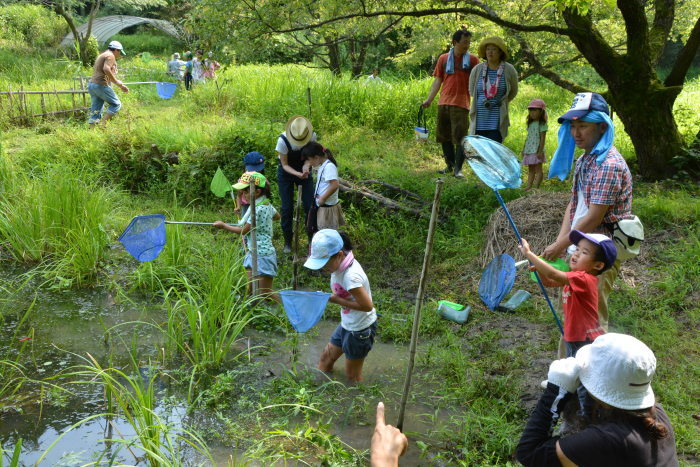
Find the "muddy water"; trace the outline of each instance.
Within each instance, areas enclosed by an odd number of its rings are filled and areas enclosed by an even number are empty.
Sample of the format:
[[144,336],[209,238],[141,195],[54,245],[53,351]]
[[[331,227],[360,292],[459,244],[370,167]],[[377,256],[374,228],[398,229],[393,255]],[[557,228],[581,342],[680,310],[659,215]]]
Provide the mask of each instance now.
[[[152,327],[132,325],[119,326],[110,339],[105,339],[105,330],[120,324],[139,321],[154,322],[163,320],[162,309],[143,298],[119,304],[107,290],[95,290],[42,292],[37,298],[31,319],[34,335],[23,355],[30,376],[39,379],[53,375],[74,365],[84,363],[79,357],[89,353],[105,366],[111,357],[111,367],[126,367],[129,363],[125,349],[136,348],[145,367],[149,358],[158,359],[162,338]],[[71,387],[78,395],[55,404],[17,408],[5,407],[0,424],[0,442],[6,448],[13,445],[19,437],[23,440],[21,460],[24,465],[34,465],[50,446],[76,422],[104,411],[102,390],[97,386]],[[108,437],[129,439],[134,433],[130,426],[117,419],[109,423],[101,417],[80,425],[64,435],[42,460],[41,465],[82,465],[92,460],[107,448],[103,440]],[[377,342],[365,364],[364,375],[366,383],[381,386],[387,408],[387,423],[396,423],[408,351],[406,347]],[[338,322],[324,319],[310,332],[299,337],[297,365],[315,368],[321,352]],[[366,419],[357,421],[335,420],[334,432],[346,443],[360,450],[368,449],[374,424],[373,410],[368,410]],[[162,384],[159,390],[158,415],[176,427],[191,424],[183,397]],[[434,413],[434,407],[409,403],[404,430],[419,435],[435,428],[418,414]],[[275,374],[292,366],[288,349],[262,357]],[[113,442],[111,449],[118,461],[133,465],[142,453],[135,449],[127,450]],[[250,345],[280,348],[281,336],[268,336],[254,332],[249,335]],[[231,447],[209,444],[217,465],[226,465],[232,453]],[[13,334],[14,323],[10,317],[0,330],[0,345],[4,345]],[[418,449],[414,447],[406,454],[405,465],[419,464]],[[209,426],[217,424],[215,414],[199,413],[195,417]],[[344,361],[341,356],[333,377],[342,382]],[[21,303],[14,302],[14,306],[21,308]]]

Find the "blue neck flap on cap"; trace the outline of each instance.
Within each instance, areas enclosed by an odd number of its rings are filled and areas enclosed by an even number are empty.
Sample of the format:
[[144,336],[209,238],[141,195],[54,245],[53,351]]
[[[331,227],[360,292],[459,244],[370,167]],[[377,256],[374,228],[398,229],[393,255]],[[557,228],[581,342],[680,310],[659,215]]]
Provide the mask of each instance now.
[[[573,156],[575,148],[575,143],[570,130],[572,121],[566,120],[561,125],[558,132],[558,146],[552,158],[549,169],[548,178],[558,177],[561,181],[565,179],[571,169],[573,162]],[[593,148],[590,153],[596,156],[596,164],[601,165],[607,155],[613,144],[614,138],[614,125],[611,119],[606,113],[599,111],[591,111],[579,120],[582,121],[597,123],[607,123],[607,129]]]

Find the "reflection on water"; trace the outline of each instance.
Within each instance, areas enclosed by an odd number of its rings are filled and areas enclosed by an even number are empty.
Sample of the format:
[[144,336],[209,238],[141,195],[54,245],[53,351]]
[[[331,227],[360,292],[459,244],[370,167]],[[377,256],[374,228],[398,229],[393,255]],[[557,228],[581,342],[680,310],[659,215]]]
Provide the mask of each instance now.
[[[121,368],[129,368],[128,349],[137,350],[142,365],[147,366],[149,358],[157,360],[163,343],[162,335],[151,326],[131,324],[112,329],[108,340],[106,330],[125,322],[161,322],[164,318],[162,308],[143,299],[118,304],[107,290],[93,290],[40,292],[35,303],[30,325],[35,331],[30,347],[25,351],[29,376],[39,379],[54,375],[74,365],[86,363],[79,357],[89,353],[103,365]],[[6,448],[14,445],[19,437],[23,439],[22,464],[34,465],[56,439],[73,425],[92,415],[105,413],[104,395],[99,385],[80,385],[69,388],[77,394],[60,403],[42,407],[30,406],[4,415],[0,424],[0,442]],[[103,416],[82,424],[64,435],[44,458],[41,465],[80,465],[96,459],[108,447],[103,440],[107,437],[129,439],[135,434],[130,425],[117,418],[108,423]],[[367,384],[380,386],[386,398],[387,422],[395,424],[408,354],[407,348],[381,342],[380,336],[364,365],[363,375]],[[185,398],[161,381],[158,388],[157,414],[177,431],[184,426],[207,426],[208,430],[216,429],[217,419],[215,414],[199,409],[196,414],[187,414]],[[338,323],[333,320],[322,320],[316,327],[298,338],[298,364],[315,371],[321,352]],[[345,417],[335,421],[334,432],[346,443],[359,450],[368,450],[374,424],[374,410],[377,400],[368,408],[365,420],[350,421]],[[281,345],[285,337],[250,331],[248,341],[251,347],[263,346],[271,350],[268,356],[252,358],[264,360],[264,365],[277,375],[291,367],[289,346]],[[408,405],[405,427],[406,432],[425,433],[434,428],[432,422],[421,421],[420,413],[435,413],[432,406],[412,403]],[[110,448],[120,463],[135,464],[142,453],[133,447],[127,449],[113,442]],[[226,465],[232,453],[231,447],[218,445],[212,439],[207,441],[218,465]],[[6,345],[14,326],[11,313],[2,327],[0,345]],[[414,444],[405,457],[406,466],[419,464],[418,451]],[[341,356],[332,377],[344,383],[344,360]],[[29,304],[14,302],[20,308]]]

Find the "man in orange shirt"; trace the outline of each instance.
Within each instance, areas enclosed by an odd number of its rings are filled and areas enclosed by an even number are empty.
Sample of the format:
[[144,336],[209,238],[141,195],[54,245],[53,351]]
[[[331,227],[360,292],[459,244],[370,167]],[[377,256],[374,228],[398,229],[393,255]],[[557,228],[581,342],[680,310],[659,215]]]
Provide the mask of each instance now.
[[452,35],[452,47],[448,52],[441,55],[436,64],[433,74],[435,78],[432,84],[429,95],[422,105],[425,108],[429,107],[436,96],[440,92],[438,107],[436,139],[442,146],[446,168],[439,173],[449,173],[454,171],[455,177],[463,178],[461,170],[464,159],[464,154],[461,143],[469,128],[469,112],[470,106],[469,83],[470,71],[480,62],[476,56],[468,53],[471,41],[472,33],[465,29],[459,29]]

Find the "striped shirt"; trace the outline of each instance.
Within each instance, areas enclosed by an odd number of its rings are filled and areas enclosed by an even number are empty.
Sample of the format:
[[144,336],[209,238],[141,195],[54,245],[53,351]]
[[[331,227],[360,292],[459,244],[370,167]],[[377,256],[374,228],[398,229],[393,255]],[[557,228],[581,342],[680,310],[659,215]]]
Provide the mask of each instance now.
[[572,221],[578,205],[578,194],[579,186],[582,191],[583,197],[587,206],[594,204],[610,206],[603,220],[604,224],[613,223],[631,216],[632,198],[632,177],[629,169],[624,159],[613,145],[601,165],[596,164],[597,156],[585,153],[577,160],[574,171],[574,179],[572,190],[570,217]]
[[[477,81],[477,115],[476,130],[498,130],[500,123],[500,106],[493,106],[488,110],[484,105],[486,99],[484,91],[484,81],[480,75]],[[505,96],[507,87],[504,73],[499,82],[497,93],[495,99],[502,100]],[[497,70],[491,70],[486,64],[488,76],[488,81],[495,83],[497,76]]]

